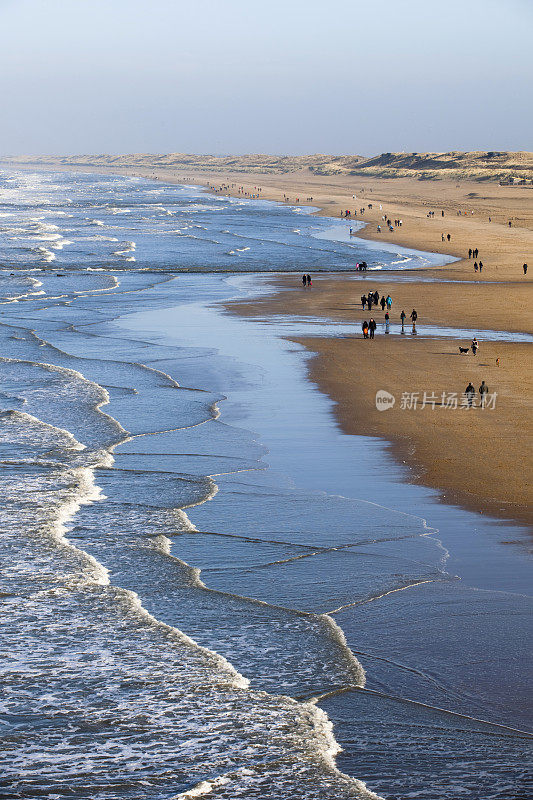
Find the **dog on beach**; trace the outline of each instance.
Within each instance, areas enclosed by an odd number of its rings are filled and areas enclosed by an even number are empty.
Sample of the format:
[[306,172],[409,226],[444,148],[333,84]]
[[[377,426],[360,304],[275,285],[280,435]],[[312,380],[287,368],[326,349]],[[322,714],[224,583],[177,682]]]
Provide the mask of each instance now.
[[461,354],[465,354],[468,353],[470,348],[468,347],[464,348],[459,346],[459,350]]

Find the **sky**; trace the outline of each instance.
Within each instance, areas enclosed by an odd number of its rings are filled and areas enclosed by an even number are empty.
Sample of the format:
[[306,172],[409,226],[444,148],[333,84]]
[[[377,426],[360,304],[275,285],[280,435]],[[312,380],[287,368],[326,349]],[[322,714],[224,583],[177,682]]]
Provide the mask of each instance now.
[[0,0],[0,154],[165,153],[375,154],[392,151],[505,150],[533,150],[533,0],[354,0],[336,3],[326,0],[195,0]]

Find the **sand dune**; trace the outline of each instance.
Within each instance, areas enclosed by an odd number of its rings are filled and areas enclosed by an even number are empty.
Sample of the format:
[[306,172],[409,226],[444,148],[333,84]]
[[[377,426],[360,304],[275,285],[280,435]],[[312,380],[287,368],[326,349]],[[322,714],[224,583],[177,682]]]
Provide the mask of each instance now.
[[230,171],[239,173],[280,174],[305,171],[319,175],[355,175],[386,178],[412,177],[422,180],[437,180],[442,179],[488,181],[525,181],[533,185],[533,152],[494,152],[478,151],[473,152],[423,153],[385,153],[369,158],[356,155],[333,156],[320,154],[300,156],[287,156],[257,154],[222,156],[175,153],[160,155],[149,154],[50,156],[24,156],[2,159],[3,163],[18,164],[56,164],[94,167],[98,166],[126,168],[184,168],[201,171],[211,170]]

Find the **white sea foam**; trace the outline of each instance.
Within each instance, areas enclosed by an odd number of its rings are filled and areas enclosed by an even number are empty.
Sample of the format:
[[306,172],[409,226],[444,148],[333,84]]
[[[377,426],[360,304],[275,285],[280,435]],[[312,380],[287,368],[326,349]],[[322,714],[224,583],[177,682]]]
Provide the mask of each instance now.
[[224,776],[220,776],[209,780],[202,781],[191,789],[174,796],[170,800],[193,800],[193,798],[202,797],[210,793],[215,789],[230,783],[230,778]]
[[128,255],[136,249],[136,243],[131,240],[127,240],[121,243],[121,249],[114,251],[112,255]]
[[97,241],[114,242],[118,242],[119,239],[115,237],[111,237],[97,234],[97,235],[82,237],[81,238],[82,241]]
[[39,246],[34,248],[34,252],[41,256],[41,260],[47,263],[53,262],[56,258],[55,254],[50,250],[43,246]]

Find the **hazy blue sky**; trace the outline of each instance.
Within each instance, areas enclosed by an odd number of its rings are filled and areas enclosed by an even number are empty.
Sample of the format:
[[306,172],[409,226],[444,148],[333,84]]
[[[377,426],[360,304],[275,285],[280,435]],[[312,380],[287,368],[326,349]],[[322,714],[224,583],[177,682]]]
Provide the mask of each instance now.
[[0,0],[0,104],[0,154],[163,152],[377,153],[382,151],[461,150],[470,149],[533,150],[533,0],[374,0],[342,2],[319,0],[105,0]]

